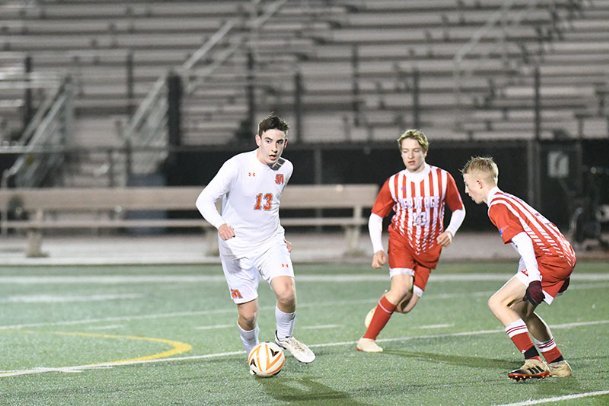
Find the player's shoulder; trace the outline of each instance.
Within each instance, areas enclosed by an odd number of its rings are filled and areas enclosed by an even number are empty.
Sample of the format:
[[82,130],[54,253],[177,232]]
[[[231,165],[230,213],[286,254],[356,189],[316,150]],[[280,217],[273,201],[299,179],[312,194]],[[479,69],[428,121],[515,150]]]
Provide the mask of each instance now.
[[438,166],[429,164],[429,170],[437,173],[438,174],[444,174],[447,176],[448,176],[452,177],[451,173],[448,171]]
[[250,160],[254,157],[255,157],[255,151],[245,151],[247,152],[242,152],[235,155],[228,159],[227,162],[241,162],[245,161]]
[[292,168],[293,168],[293,166],[292,162],[285,158],[281,157],[280,157],[278,161],[278,163],[281,167]]

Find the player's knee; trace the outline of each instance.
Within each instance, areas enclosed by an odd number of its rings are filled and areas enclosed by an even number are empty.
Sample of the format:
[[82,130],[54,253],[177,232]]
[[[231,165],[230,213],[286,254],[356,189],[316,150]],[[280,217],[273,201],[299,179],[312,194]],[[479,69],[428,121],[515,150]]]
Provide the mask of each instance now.
[[249,312],[242,313],[240,312],[238,316],[238,322],[241,327],[245,330],[249,331],[255,328],[256,324],[257,315],[255,311],[247,313]]
[[278,302],[285,306],[290,306],[294,304],[295,302],[295,290],[291,287],[287,286],[283,289],[280,289],[275,292],[276,294],[276,298]]
[[393,299],[393,301],[397,303],[402,301],[410,296],[410,286],[406,285],[398,285],[396,286],[392,286],[387,295],[390,300]]
[[278,278],[273,280],[272,285],[278,302],[285,305],[292,305],[295,301],[295,287],[294,282],[292,278]]
[[240,326],[246,330],[250,330],[254,328],[256,324],[257,314],[257,306],[250,306],[247,305],[243,306],[238,306],[238,322]]
[[487,305],[491,311],[496,315],[497,311],[501,306],[501,302],[497,296],[493,295],[488,299],[487,304]]

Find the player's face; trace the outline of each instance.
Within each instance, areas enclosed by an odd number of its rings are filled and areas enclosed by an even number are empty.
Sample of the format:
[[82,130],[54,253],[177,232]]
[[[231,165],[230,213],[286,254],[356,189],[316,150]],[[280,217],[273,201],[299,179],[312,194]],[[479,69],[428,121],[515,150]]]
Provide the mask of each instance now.
[[258,146],[257,157],[263,163],[267,165],[273,165],[278,161],[287,145],[287,138],[285,132],[277,129],[271,129],[266,131],[260,136],[256,134],[256,142]]
[[418,172],[423,170],[427,153],[415,139],[407,138],[401,141],[401,154],[405,167],[411,172]]
[[463,174],[464,181],[465,187],[465,193],[470,196],[470,197],[475,203],[479,204],[485,201],[484,189],[483,188],[481,182],[471,175],[466,173],[467,174]]

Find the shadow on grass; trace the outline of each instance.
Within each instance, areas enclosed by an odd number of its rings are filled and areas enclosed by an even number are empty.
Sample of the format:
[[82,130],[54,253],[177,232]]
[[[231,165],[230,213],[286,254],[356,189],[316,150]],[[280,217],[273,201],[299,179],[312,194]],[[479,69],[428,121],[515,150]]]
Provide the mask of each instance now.
[[469,356],[455,355],[450,355],[434,353],[417,352],[401,350],[387,349],[383,353],[424,361],[476,368],[495,369],[500,365],[505,364],[509,369],[512,361],[504,359],[495,359]]
[[353,399],[348,393],[332,389],[327,386],[320,383],[311,378],[289,378],[283,377],[279,380],[271,379],[259,379],[267,395],[268,395],[279,401],[317,404],[330,405],[365,405],[365,403],[361,403]]

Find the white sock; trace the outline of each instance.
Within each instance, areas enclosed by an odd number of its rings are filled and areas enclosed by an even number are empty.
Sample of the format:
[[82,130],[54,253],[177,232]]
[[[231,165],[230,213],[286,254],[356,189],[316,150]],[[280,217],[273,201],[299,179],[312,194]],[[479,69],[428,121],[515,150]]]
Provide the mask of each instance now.
[[252,348],[257,345],[259,341],[258,336],[259,338],[259,328],[257,324],[254,329],[249,331],[243,330],[237,322],[237,326],[240,334],[240,338],[244,348],[248,355]]
[[276,326],[277,336],[280,340],[289,337],[291,337],[294,329],[295,321],[295,313],[285,313],[281,311],[277,306],[275,310],[276,322]]

